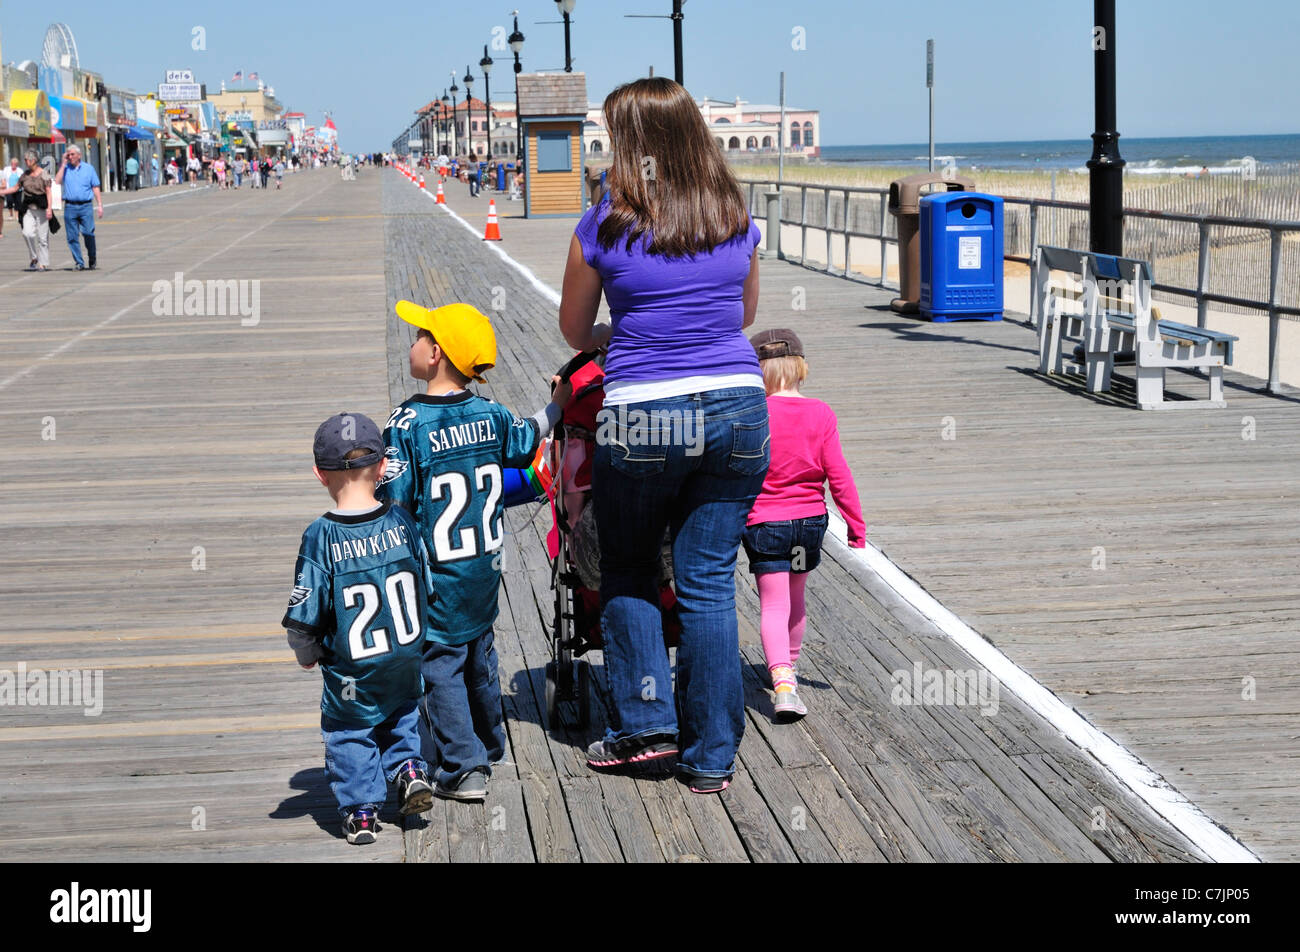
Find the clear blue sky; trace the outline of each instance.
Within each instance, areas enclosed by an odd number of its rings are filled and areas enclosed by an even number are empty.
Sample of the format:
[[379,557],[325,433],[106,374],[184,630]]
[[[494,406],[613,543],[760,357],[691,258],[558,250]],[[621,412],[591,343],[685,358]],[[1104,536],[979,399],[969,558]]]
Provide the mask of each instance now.
[[[937,137],[940,142],[1084,138],[1092,131],[1092,3],[1087,0],[917,0],[904,4],[858,0],[688,0],[685,6],[685,81],[694,95],[776,102],[778,71],[786,70],[788,104],[821,109],[825,145],[924,142],[927,132],[924,62],[925,39],[934,36],[937,46]],[[384,148],[410,121],[416,107],[441,94],[453,67],[460,78],[470,62],[474,71],[495,26],[509,33],[511,4],[342,2],[118,4],[77,0],[20,5],[11,1],[0,6],[4,61],[39,60],[44,29],[56,18],[72,26],[84,66],[103,74],[107,82],[146,91],[162,80],[166,68],[192,68],[212,89],[236,70],[258,71],[286,104],[318,122],[324,109],[332,109],[346,149]],[[1119,128],[1126,137],[1300,133],[1299,5],[1293,0],[1141,0],[1118,4]],[[615,84],[647,74],[673,75],[670,21],[625,19],[623,13],[668,13],[670,0],[578,0],[572,33],[576,68],[587,72],[589,97],[599,101]],[[518,0],[525,71],[563,67],[563,27],[537,22],[558,19],[553,0]],[[494,49],[493,98],[513,97],[512,56]],[[194,26],[206,28],[206,51],[190,49]],[[794,28],[803,27],[806,50],[793,50]]]

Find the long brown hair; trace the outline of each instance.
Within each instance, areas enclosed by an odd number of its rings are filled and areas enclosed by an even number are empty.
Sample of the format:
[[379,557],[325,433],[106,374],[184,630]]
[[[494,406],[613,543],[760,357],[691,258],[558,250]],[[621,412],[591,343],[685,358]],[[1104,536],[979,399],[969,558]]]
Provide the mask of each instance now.
[[613,164],[607,177],[610,191],[610,212],[598,229],[598,243],[607,250],[624,238],[629,251],[633,242],[648,232],[651,238],[648,252],[672,258],[708,251],[749,229],[749,221],[744,195],[702,117],[699,108],[684,87],[665,77],[649,77],[619,86],[609,94],[602,105],[613,151]]

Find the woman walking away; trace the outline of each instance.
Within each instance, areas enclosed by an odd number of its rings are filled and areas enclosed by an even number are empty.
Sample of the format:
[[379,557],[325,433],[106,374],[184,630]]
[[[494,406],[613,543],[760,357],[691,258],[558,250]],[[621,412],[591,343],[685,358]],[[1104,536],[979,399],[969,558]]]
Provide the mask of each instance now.
[[28,271],[49,271],[49,221],[52,217],[51,196],[52,179],[49,174],[39,163],[39,154],[33,150],[29,150],[23,155],[28,169],[19,176],[18,184],[0,189],[0,195],[17,194],[19,201],[18,207],[23,235],[27,243],[31,259]]
[[761,611],[760,633],[774,691],[774,712],[778,719],[796,719],[808,713],[797,693],[796,667],[806,626],[805,585],[808,575],[818,565],[828,518],[823,489],[828,480],[835,503],[847,524],[849,546],[865,547],[865,529],[858,493],[840,446],[837,420],[829,405],[800,393],[800,382],[807,377],[807,364],[799,337],[790,329],[774,329],[755,334],[751,342],[758,356],[766,388],[771,432],[771,463],[761,492],[748,517],[743,542],[759,592]]
[[[743,333],[757,309],[759,231],[749,217],[743,195],[692,98],[681,85],[658,76],[620,86],[603,103],[614,151],[610,194],[582,217],[571,242],[560,308],[560,326],[569,345],[586,352],[607,344],[605,396],[593,466],[593,496],[600,548],[602,626],[612,707],[607,734],[588,749],[588,765],[605,769],[675,755],[679,774],[694,793],[718,793],[728,785],[745,724],[735,599],[734,571],[745,521],[769,465],[768,413],[757,357]],[[676,698],[664,640],[658,590],[660,556],[666,530],[670,539],[682,630],[677,655]],[[594,325],[602,290],[610,306],[613,325]]]

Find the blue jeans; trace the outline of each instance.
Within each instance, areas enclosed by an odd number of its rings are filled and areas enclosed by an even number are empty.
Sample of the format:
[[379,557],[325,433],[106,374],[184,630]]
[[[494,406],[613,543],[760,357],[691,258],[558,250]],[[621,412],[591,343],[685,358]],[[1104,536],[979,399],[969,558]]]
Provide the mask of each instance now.
[[93,202],[84,204],[72,204],[65,201],[64,212],[64,222],[67,240],[75,263],[84,266],[79,239],[84,233],[86,241],[86,249],[92,261],[96,258],[94,214]]
[[[604,655],[613,706],[607,740],[663,733],[678,737],[680,772],[703,777],[730,777],[744,727],[744,706],[736,613],[734,572],[745,520],[762,486],[770,460],[768,412],[762,388],[725,389],[627,405],[622,425],[620,407],[604,408],[594,457],[593,496],[601,550],[602,623],[605,639]],[[675,696],[662,631],[658,592],[659,555],[666,528],[671,536],[675,585],[682,627],[677,656],[677,680]]]
[[828,515],[822,515],[761,523],[745,528],[742,541],[750,562],[750,569],[753,574],[784,573],[804,574],[813,571],[820,563],[823,539],[828,525]]
[[353,726],[322,715],[321,727],[326,749],[326,771],[342,816],[362,807],[377,809],[386,801],[388,783],[394,780],[401,766],[409,760],[415,761],[418,769],[428,770],[421,756],[418,724],[419,720],[417,701],[412,700],[403,704],[383,723],[373,726]]
[[450,646],[434,641],[426,642],[421,668],[426,692],[420,703],[422,734],[429,762],[437,765],[435,779],[445,787],[454,786],[469,770],[480,769],[490,773],[490,765],[502,759],[505,753],[505,740],[499,682],[498,659],[495,651],[493,630],[489,630],[463,645]]

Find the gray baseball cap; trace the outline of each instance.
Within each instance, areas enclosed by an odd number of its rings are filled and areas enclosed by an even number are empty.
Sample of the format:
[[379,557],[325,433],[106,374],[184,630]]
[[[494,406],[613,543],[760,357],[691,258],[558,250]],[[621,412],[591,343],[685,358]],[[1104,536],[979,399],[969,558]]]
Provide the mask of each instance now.
[[[384,459],[384,447],[380,431],[376,424],[364,414],[343,412],[332,416],[318,427],[314,441],[314,456],[316,466],[322,470],[333,471],[365,468]],[[354,449],[363,449],[368,451],[366,455],[350,460],[345,459],[346,455]]]

